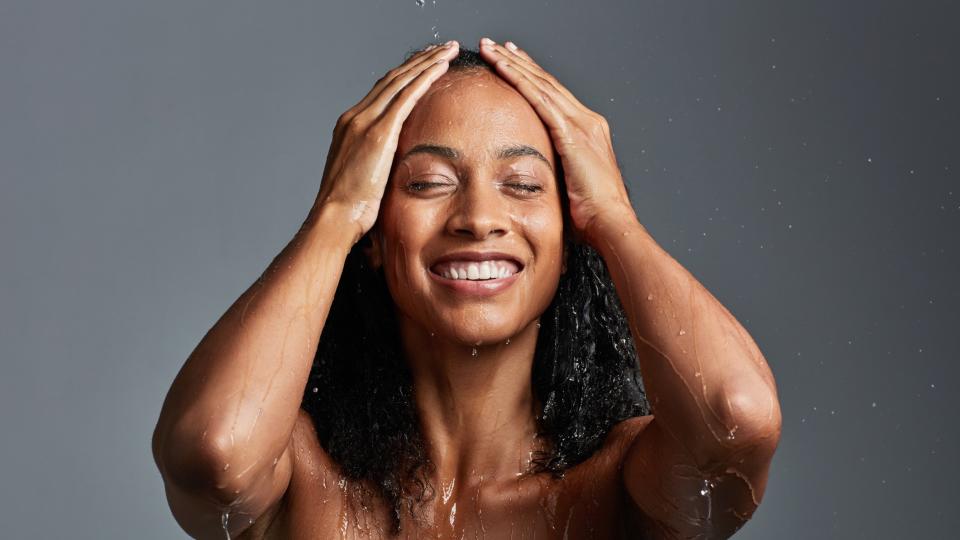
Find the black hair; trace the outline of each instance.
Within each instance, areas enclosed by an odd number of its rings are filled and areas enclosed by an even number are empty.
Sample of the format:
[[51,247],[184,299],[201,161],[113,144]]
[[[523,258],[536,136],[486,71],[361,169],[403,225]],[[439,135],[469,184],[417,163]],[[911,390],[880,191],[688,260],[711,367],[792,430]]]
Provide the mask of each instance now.
[[[415,408],[412,375],[404,358],[393,303],[382,268],[372,268],[364,249],[370,245],[369,232],[349,252],[318,346],[301,406],[312,418],[320,442],[346,478],[370,484],[391,510],[391,534],[399,533],[401,511],[405,505],[413,516],[415,504],[431,499],[435,492],[428,479],[433,469]],[[609,430],[621,420],[650,413],[627,320],[606,265],[596,250],[572,237],[565,186],[558,159],[558,184],[563,207],[567,268],[561,276],[554,298],[541,316],[531,383],[534,396],[543,407],[536,417],[538,437],[547,449],[534,453],[530,472],[563,477],[564,471],[586,460],[602,445]],[[462,48],[449,69],[492,69],[477,52]]]

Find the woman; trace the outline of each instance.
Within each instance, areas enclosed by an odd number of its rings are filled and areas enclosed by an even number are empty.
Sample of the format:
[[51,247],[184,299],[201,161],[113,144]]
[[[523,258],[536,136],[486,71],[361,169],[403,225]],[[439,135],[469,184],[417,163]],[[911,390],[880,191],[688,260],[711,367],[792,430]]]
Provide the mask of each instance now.
[[607,124],[511,42],[502,46],[484,38],[477,54],[453,42],[419,51],[378,81],[371,92],[338,120],[316,202],[295,238],[203,338],[173,383],[154,433],[153,450],[175,518],[195,537],[286,538],[383,537],[726,538],[742,526],[759,504],[781,429],[775,381],[757,346],[730,313],[650,237],[633,212],[615,159]]

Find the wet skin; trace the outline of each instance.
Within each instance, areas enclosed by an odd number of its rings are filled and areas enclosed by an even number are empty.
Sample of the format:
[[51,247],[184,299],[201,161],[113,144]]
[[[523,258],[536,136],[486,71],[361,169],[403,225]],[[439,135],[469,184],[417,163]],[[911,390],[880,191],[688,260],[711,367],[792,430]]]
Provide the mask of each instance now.
[[[415,398],[435,473],[436,496],[418,509],[417,519],[401,513],[402,537],[449,538],[471,537],[636,538],[641,530],[656,538],[727,538],[748,520],[763,498],[770,461],[780,438],[780,414],[774,379],[759,349],[736,319],[695,279],[654,241],[633,213],[614,155],[608,126],[523,51],[509,44],[481,44],[481,54],[497,71],[447,71],[442,59],[456,55],[456,47],[423,51],[379,81],[369,95],[339,119],[317,201],[298,235],[205,336],[174,381],[154,434],[154,456],[164,478],[171,509],[183,528],[197,537],[223,537],[224,527],[243,538],[290,538],[385,537],[390,515],[378,499],[361,501],[318,442],[311,421],[299,407],[299,398],[347,251],[364,233],[371,232],[370,261],[383,267],[397,310],[402,344],[414,376]],[[564,267],[564,232],[592,245],[605,259],[628,317],[653,415],[626,420],[613,428],[599,451],[559,479],[523,474],[536,447],[533,419],[540,406],[531,394],[530,379],[539,317],[551,300]],[[501,252],[516,273],[486,282],[452,281],[437,258],[463,252]],[[556,178],[558,161],[563,163],[572,229],[565,232]]]
[[[374,228],[374,264],[384,264],[391,294],[398,307],[402,341],[414,374],[416,399],[437,472],[432,481],[440,493],[421,510],[421,523],[405,515],[400,527],[411,538],[455,538],[482,533],[490,538],[528,537],[617,538],[634,510],[622,485],[619,468],[626,445],[650,417],[622,423],[599,452],[558,481],[543,475],[518,477],[526,468],[533,443],[535,405],[530,383],[539,316],[550,304],[563,268],[563,220],[550,135],[532,107],[508,82],[488,71],[449,72],[435,82],[414,108],[400,135],[396,164],[382,203],[380,220]],[[366,512],[349,488],[341,488],[338,475],[319,444],[307,416],[297,423],[293,477],[285,502],[268,534],[252,530],[248,538],[291,538],[310,530],[303,538],[337,538],[344,522],[361,537],[371,528],[375,539],[389,526],[387,510],[372,500]],[[432,263],[438,256],[462,250],[495,251],[515,256],[524,264],[513,283],[493,296],[480,297],[451,289],[430,276]],[[539,154],[500,157],[503,149],[531,147]]]

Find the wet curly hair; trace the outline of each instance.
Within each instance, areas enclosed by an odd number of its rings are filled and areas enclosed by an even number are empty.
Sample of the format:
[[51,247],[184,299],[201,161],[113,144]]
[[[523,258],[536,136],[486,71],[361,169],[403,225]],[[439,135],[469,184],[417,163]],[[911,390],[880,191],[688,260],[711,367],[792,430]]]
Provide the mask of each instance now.
[[[311,416],[321,443],[345,477],[373,487],[391,510],[391,534],[399,534],[401,512],[405,504],[413,516],[415,504],[432,499],[436,491],[428,480],[433,468],[420,427],[414,400],[412,376],[402,351],[392,299],[381,267],[372,268],[364,251],[370,244],[369,232],[349,252],[319,343],[300,407]],[[651,413],[637,362],[637,354],[620,300],[602,257],[591,247],[570,236],[569,205],[558,159],[558,182],[563,206],[567,270],[562,274],[553,300],[541,317],[531,380],[533,395],[543,406],[536,419],[539,438],[547,449],[534,454],[529,474],[548,473],[559,478],[568,469],[586,460],[601,446],[611,427],[625,419]],[[477,52],[465,49],[450,63],[450,70],[492,69]]]

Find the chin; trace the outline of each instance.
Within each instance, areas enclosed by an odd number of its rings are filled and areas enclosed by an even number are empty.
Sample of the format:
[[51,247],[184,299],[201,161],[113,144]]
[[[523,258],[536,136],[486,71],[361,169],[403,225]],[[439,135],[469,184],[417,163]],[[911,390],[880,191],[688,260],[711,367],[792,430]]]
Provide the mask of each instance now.
[[[493,321],[475,316],[441,317],[439,324],[433,325],[435,334],[447,336],[452,340],[465,346],[489,345],[499,343],[503,343],[517,335],[526,325],[519,322]],[[450,324],[454,321],[468,321],[462,324]]]

